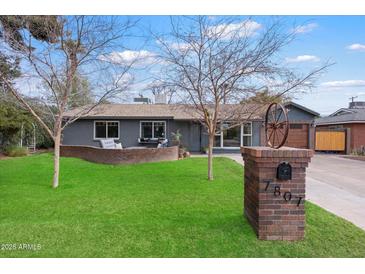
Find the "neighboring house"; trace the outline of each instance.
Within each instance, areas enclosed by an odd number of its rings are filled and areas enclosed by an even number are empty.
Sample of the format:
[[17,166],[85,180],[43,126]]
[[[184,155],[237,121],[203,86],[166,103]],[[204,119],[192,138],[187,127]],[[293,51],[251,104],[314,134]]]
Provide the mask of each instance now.
[[[316,134],[316,150],[325,150],[342,151],[348,153],[358,150],[365,146],[365,102],[350,102],[349,107],[340,109],[327,117],[319,118],[315,120]],[[323,144],[320,142],[323,136]],[[326,145],[331,147],[325,147]]]
[[[156,138],[167,138],[171,146],[173,133],[179,130],[182,135],[182,143],[190,152],[198,152],[208,145],[208,136],[204,128],[192,113],[187,112],[185,106],[169,104],[109,104],[98,106],[86,116],[79,119],[64,129],[62,144],[67,145],[77,145],[100,146],[100,139],[113,138],[117,142],[121,142],[123,147],[146,146],[146,141],[151,140],[157,142]],[[239,146],[256,146],[265,145],[264,118],[264,113],[256,117],[252,117],[247,123],[234,128],[226,129],[224,123],[222,133],[216,135],[214,152],[239,152]],[[319,114],[300,105],[291,102],[284,105],[288,110],[288,116],[291,123],[287,145],[303,148],[312,148],[314,135],[313,120]],[[77,108],[65,114],[66,117],[78,112]]]

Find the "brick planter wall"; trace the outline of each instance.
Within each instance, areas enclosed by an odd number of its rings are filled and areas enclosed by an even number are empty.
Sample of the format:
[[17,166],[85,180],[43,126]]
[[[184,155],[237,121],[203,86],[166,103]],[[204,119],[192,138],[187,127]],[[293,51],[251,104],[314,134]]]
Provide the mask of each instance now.
[[66,157],[75,157],[83,159],[89,161],[98,163],[111,164],[126,164],[135,163],[154,162],[163,161],[178,160],[178,147],[174,146],[165,148],[154,148],[132,149],[106,149],[88,146],[80,146],[62,145],[60,150],[61,156]]
[[[305,211],[304,207],[305,195],[305,171],[313,154],[313,150],[284,147],[278,149],[274,149],[266,147],[242,147],[241,152],[245,163],[244,184],[244,213],[255,231],[259,239],[266,240],[300,240],[304,238],[305,220]],[[284,161],[288,162],[292,168],[292,180],[280,180],[276,179],[278,165]],[[272,180],[269,184],[267,180]]]

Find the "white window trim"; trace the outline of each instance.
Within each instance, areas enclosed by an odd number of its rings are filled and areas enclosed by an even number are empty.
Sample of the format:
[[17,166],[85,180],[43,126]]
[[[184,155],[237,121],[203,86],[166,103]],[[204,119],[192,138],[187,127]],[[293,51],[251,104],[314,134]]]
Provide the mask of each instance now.
[[252,133],[248,134],[244,134],[243,127],[244,129],[244,125],[243,123],[241,126],[241,146],[243,146],[243,138],[244,136],[248,137],[252,137],[250,139],[250,146],[252,146],[252,138],[253,140],[252,135],[253,130],[252,126],[252,122],[248,122],[244,124],[249,124],[250,124],[250,132]]
[[[250,140],[250,146],[252,146],[252,122],[247,122],[245,123],[240,125],[241,129],[240,127],[240,146],[244,145],[243,144],[243,138],[244,136],[248,136],[251,137]],[[222,131],[223,131],[222,126],[219,134],[215,134],[215,136],[220,136],[220,146],[216,147],[216,146],[212,148],[221,149],[236,149],[240,147],[224,147],[223,144],[224,143]],[[243,131],[243,125],[248,123],[250,124],[251,132],[251,134],[244,134]]]
[[164,123],[164,137],[166,140],[166,121],[156,121],[146,120],[142,120],[144,121],[140,121],[140,129],[139,136],[140,138],[144,138],[146,137],[142,137],[142,123],[149,122],[147,123],[152,123],[152,137],[150,138],[155,138],[154,135],[154,124],[157,123]]
[[217,149],[222,148],[223,142],[223,140],[222,127],[220,124],[220,132],[218,135],[216,132],[215,136],[220,136],[220,146],[213,146],[213,148],[219,148]]
[[[94,120],[94,127],[93,134],[94,140],[103,140],[108,139],[119,140],[120,138],[120,123],[119,121],[107,120]],[[106,138],[97,138],[95,134],[96,134],[96,122],[106,122]],[[118,137],[116,138],[108,138],[108,122],[114,122],[118,123]]]

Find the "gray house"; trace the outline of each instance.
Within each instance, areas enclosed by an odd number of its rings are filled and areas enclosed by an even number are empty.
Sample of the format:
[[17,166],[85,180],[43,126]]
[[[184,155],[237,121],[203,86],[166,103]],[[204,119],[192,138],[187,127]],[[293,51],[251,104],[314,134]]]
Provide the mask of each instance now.
[[[151,145],[156,146],[158,139],[172,140],[172,134],[178,130],[182,135],[182,143],[190,152],[198,152],[208,145],[208,136],[204,128],[192,113],[187,112],[182,105],[160,104],[105,104],[97,107],[86,116],[79,119],[67,127],[63,131],[62,145],[83,145],[100,147],[100,139],[112,138],[117,142],[121,142],[123,147],[130,147]],[[226,129],[223,123],[221,133],[216,135],[214,147],[214,152],[239,152],[239,146],[257,146],[265,144],[264,127],[264,112],[262,114],[237,127]],[[314,132],[313,127],[313,120],[319,114],[298,104],[291,102],[284,105],[288,110],[290,125],[289,136],[286,145],[303,148],[312,148]],[[66,113],[66,118],[78,112],[77,109]]]

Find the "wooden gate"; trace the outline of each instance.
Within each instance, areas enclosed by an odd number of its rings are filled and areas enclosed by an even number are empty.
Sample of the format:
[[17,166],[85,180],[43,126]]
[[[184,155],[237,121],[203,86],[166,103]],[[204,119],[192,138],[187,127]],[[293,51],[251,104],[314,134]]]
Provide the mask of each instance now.
[[315,146],[315,150],[320,151],[345,151],[345,143],[346,136],[345,131],[316,131]]

